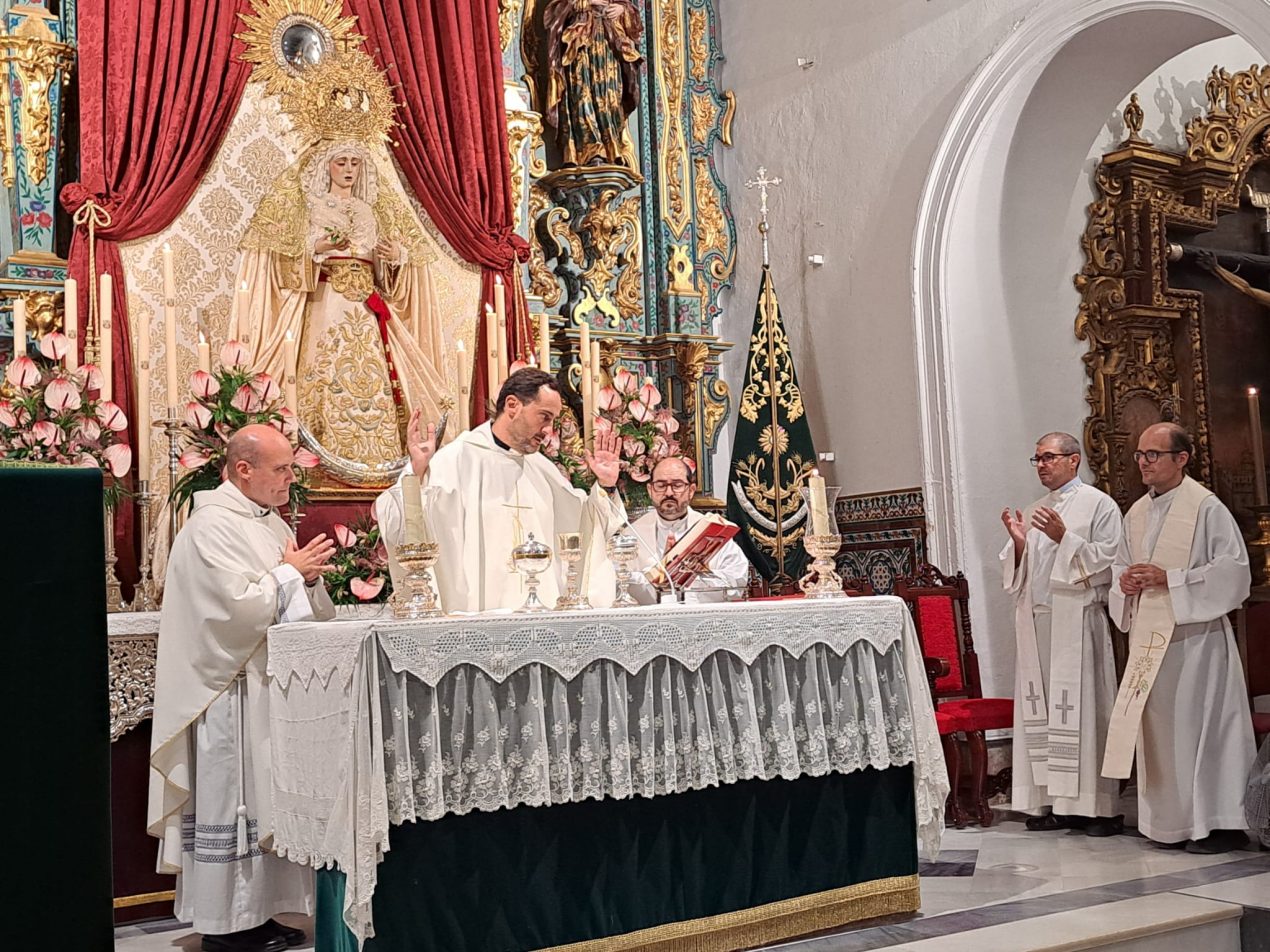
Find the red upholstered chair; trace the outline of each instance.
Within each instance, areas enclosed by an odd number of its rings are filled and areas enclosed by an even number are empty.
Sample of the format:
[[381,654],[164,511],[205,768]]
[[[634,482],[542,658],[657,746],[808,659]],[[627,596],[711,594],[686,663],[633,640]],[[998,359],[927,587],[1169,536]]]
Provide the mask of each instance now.
[[[961,573],[949,578],[933,565],[922,564],[913,576],[896,580],[895,593],[907,602],[912,613],[924,657],[943,663],[932,682],[938,723],[942,714],[951,734],[964,734],[970,752],[970,790],[965,802],[970,818],[985,827],[992,823],[992,812],[987,803],[987,762],[986,731],[1013,727],[1013,698],[983,698],[978,665],[970,628],[968,583]],[[954,765],[951,759],[948,764],[951,777]],[[950,744],[945,742],[946,760]]]

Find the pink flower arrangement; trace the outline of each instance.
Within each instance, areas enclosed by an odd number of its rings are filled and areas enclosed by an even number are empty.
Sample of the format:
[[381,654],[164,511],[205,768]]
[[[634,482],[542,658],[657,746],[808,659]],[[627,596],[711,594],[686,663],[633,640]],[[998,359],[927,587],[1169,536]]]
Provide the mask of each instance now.
[[380,539],[379,527],[374,520],[372,510],[370,515],[350,525],[337,523],[331,529],[338,548],[331,559],[332,569],[323,576],[327,589],[336,604],[355,604],[385,600],[392,589],[388,581],[387,551]]

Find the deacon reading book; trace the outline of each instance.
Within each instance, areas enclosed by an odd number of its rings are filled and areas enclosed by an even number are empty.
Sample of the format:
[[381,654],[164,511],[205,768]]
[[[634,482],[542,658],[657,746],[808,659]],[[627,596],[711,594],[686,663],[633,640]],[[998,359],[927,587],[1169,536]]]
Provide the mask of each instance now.
[[715,514],[704,514],[695,522],[661,559],[666,571],[659,565],[651,566],[645,573],[648,582],[659,588],[667,588],[667,572],[677,588],[686,590],[698,576],[710,573],[709,564],[719,550],[737,534],[738,527]]

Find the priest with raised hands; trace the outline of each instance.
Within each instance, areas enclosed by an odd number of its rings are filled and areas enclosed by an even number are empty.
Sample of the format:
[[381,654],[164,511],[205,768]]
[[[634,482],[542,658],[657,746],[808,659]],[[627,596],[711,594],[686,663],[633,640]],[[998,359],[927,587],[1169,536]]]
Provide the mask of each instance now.
[[192,515],[175,540],[168,564],[158,642],[147,823],[149,833],[160,839],[157,871],[177,874],[175,915],[201,932],[204,952],[276,952],[304,942],[304,934],[271,918],[283,912],[313,913],[312,870],[272,854],[272,802],[266,632],[274,622],[332,618],[336,612],[321,580],[335,546],[322,534],[301,548],[275,507],[286,504],[294,477],[292,446],[280,432],[267,425],[249,425],[235,432],[227,443],[226,479],[217,489],[195,493]]
[[1248,597],[1251,583],[1249,561],[1243,539],[1231,513],[1211,491],[1184,473],[1194,448],[1188,433],[1175,423],[1162,423],[1146,428],[1133,455],[1149,492],[1130,508],[1115,561],[1109,607],[1113,622],[1129,633],[1129,656],[1112,717],[1102,771],[1105,777],[1128,777],[1136,743],[1139,831],[1163,846],[1204,854],[1226,852],[1246,845],[1244,808],[1245,780],[1255,755],[1248,695],[1228,614]]
[[1030,815],[1025,826],[1032,831],[1075,829],[1094,837],[1122,833],[1124,817],[1118,813],[1119,782],[1100,776],[1101,759],[1116,692],[1116,675],[1106,608],[1113,562],[1123,532],[1120,510],[1109,496],[1079,479],[1081,445],[1072,435],[1056,431],[1039,438],[1031,461],[1047,493],[1024,511],[1005,509],[1001,517],[1009,538],[1000,555],[1005,590],[1014,596],[1016,643],[1012,806]]
[[[594,448],[585,459],[597,480],[589,492],[575,488],[540,451],[563,408],[558,382],[552,375],[532,367],[510,374],[498,393],[494,418],[437,449],[434,426],[422,430],[419,412],[412,415],[406,439],[412,463],[397,484],[380,495],[374,508],[390,557],[394,587],[399,589],[401,574],[392,552],[404,539],[403,481],[411,473],[423,483],[425,521],[440,550],[435,570],[440,605],[445,612],[474,612],[518,608],[527,598],[523,579],[512,564],[512,549],[532,536],[556,551],[558,533],[582,533],[582,590],[595,608],[610,606],[615,598],[615,574],[607,555],[607,541],[626,521],[625,509],[614,490],[621,468],[616,434],[596,434]],[[563,590],[563,567],[557,557],[540,578],[539,597],[550,607]]]

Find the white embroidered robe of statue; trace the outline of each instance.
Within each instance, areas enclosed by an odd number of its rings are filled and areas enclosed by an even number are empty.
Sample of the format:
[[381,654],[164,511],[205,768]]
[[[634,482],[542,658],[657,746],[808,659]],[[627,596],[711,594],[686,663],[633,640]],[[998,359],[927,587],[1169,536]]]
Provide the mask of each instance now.
[[[1243,799],[1247,774],[1255,755],[1250,709],[1240,660],[1227,613],[1239,607],[1249,594],[1251,584],[1248,554],[1234,517],[1214,494],[1200,503],[1188,568],[1168,571],[1168,589],[1176,626],[1143,712],[1136,757],[1140,831],[1149,838],[1165,844],[1203,838],[1216,829],[1244,829]],[[1123,630],[1129,630],[1137,598],[1123,595],[1118,578],[1132,561],[1127,539],[1122,539],[1114,565],[1109,607],[1112,620]],[[1153,549],[1166,522],[1175,494],[1176,489],[1149,500],[1144,541],[1147,552]]]
[[[664,520],[656,510],[650,511],[632,523],[632,528],[641,540],[639,570],[632,573],[631,593],[642,604],[655,604],[658,600],[658,590],[646,580],[646,575],[666,551],[672,535],[677,541],[704,515],[690,507],[681,519],[673,521]],[[749,561],[734,540],[728,540],[709,562],[710,576],[700,575],[692,581],[684,593],[684,603],[694,603],[725,601],[727,588],[744,589],[748,578]]]
[[216,489],[195,494],[193,513],[175,541],[167,568],[157,654],[147,829],[160,840],[157,871],[178,874],[176,916],[204,934],[223,934],[253,928],[279,912],[312,912],[312,871],[272,855],[272,787],[269,740],[266,632],[280,617],[288,621],[334,617],[334,607],[321,583],[307,587],[296,569],[280,563],[286,542],[294,538],[279,514],[256,505],[228,481]]
[[[1017,811],[1041,815],[1048,806],[1061,815],[1109,817],[1118,814],[1119,782],[1101,777],[1100,768],[1116,687],[1115,667],[1106,607],[1114,558],[1122,535],[1122,517],[1113,499],[1076,478],[1030,506],[1025,521],[1030,526],[1030,513],[1042,505],[1057,510],[1067,529],[1060,544],[1038,529],[1029,527],[1021,559],[1016,567],[1013,540],[1000,552],[1005,590],[1015,597],[1017,657],[1024,658],[1025,640],[1034,636],[1042,684],[1028,686],[1027,663],[1016,664],[1012,775],[1012,807]],[[1051,726],[1060,727],[1064,705],[1061,687],[1056,697],[1051,676],[1056,661],[1059,669],[1069,662],[1079,671],[1079,746],[1076,796],[1054,796],[1046,783],[1038,782],[1026,741],[1024,706],[1034,701]],[[1037,755],[1048,759],[1048,747],[1042,735]]]
[[[608,538],[625,522],[625,510],[619,498],[596,486],[588,493],[574,487],[542,453],[527,455],[496,445],[489,422],[458,436],[434,454],[425,477],[425,515],[439,548],[439,559],[433,571],[442,610],[452,613],[519,608],[527,596],[523,577],[511,567],[511,550],[530,534],[553,549],[552,565],[539,576],[539,598],[552,608],[564,587],[564,566],[555,556],[558,532],[581,532],[583,536],[582,588],[594,608],[609,607],[615,598],[615,573],[605,551]],[[400,482],[377,497],[374,509],[389,555],[394,591],[402,591],[401,570],[392,552],[404,539],[404,514]]]

